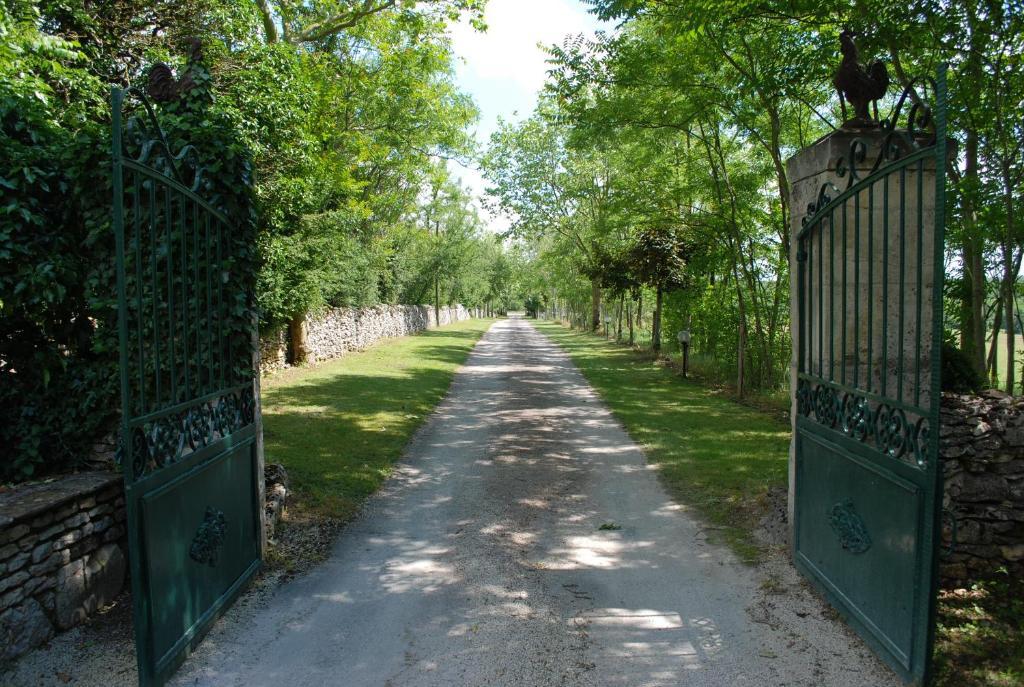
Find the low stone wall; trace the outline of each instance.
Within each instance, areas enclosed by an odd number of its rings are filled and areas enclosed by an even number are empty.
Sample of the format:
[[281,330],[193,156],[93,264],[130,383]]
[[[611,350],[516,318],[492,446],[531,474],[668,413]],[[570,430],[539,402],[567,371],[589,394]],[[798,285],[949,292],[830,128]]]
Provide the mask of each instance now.
[[110,472],[91,472],[21,487],[0,494],[0,663],[6,662],[50,639],[57,630],[69,629],[115,598],[123,588],[127,567],[124,500],[121,476]]
[[943,395],[940,454],[943,459],[947,537],[953,534],[952,550],[943,558],[942,577],[948,582],[968,581],[1004,567],[1017,574],[1024,574],[1024,397],[1012,397],[997,391],[989,391],[980,396],[949,394]]
[[[100,608],[115,599],[125,585],[128,559],[126,514],[122,476],[109,470],[69,475],[34,484],[25,484],[0,493],[0,666],[49,640],[55,633],[78,625]],[[276,525],[284,513],[288,490],[288,477],[283,465],[270,464],[265,467],[266,523],[268,537],[272,537]]]
[[286,326],[269,332],[260,332],[259,355],[260,374],[266,375],[287,367],[287,354],[289,343]]
[[[406,336],[431,328],[480,316],[479,310],[470,311],[460,305],[440,308],[437,319],[433,306],[381,305],[364,308],[334,308],[307,317],[304,324],[308,362],[313,363],[339,357],[349,352],[361,350],[382,339]],[[286,366],[289,343],[287,332],[282,330],[261,338],[261,373],[267,374]]]

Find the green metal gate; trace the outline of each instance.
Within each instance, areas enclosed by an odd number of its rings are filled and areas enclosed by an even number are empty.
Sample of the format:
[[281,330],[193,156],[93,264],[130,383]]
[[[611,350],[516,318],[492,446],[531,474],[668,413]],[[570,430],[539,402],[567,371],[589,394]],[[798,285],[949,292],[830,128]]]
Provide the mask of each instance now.
[[113,220],[116,237],[122,415],[121,453],[126,493],[136,646],[140,685],[162,685],[260,566],[262,549],[260,457],[257,448],[261,428],[252,352],[255,328],[245,304],[252,300],[239,271],[244,269],[237,227],[202,194],[209,186],[191,145],[173,154],[146,97],[137,89],[113,89]]
[[[798,236],[797,283],[798,325],[794,505],[794,558],[797,566],[908,684],[927,682],[933,642],[936,572],[942,493],[938,454],[944,251],[944,200],[946,155],[945,68],[940,69],[936,80],[923,79],[907,87],[878,135],[852,138],[848,155],[837,163],[836,174],[846,182],[844,190],[825,183]],[[901,113],[905,113],[905,128],[899,129]]]

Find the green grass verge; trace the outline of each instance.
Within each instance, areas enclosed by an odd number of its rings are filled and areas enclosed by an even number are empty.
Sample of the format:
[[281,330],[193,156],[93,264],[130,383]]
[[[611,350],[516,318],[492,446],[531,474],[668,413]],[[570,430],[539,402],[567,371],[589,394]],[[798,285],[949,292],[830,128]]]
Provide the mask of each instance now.
[[949,590],[939,593],[939,617],[936,641],[936,687],[1018,687],[1024,684],[1024,633],[1021,629],[1021,620],[1024,616],[1024,581],[1003,575],[991,580],[977,583],[967,590]]
[[684,503],[696,509],[744,560],[756,561],[761,551],[752,534],[768,490],[786,484],[790,425],[781,420],[732,401],[713,390],[688,381],[648,356],[606,341],[598,336],[577,332],[550,322],[537,322],[538,329],[563,347],[656,467],[670,491]]
[[293,494],[289,507],[302,513],[344,521],[352,516],[366,497],[384,482],[412,435],[447,392],[455,372],[493,320],[470,320],[411,336],[381,341],[367,350],[312,367],[290,368],[262,383],[263,414],[266,461],[284,464],[290,477]]

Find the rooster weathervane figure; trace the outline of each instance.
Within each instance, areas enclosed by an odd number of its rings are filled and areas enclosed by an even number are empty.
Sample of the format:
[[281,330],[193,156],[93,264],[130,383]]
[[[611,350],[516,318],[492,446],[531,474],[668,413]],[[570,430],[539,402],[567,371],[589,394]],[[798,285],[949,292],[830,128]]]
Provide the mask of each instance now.
[[[867,128],[879,126],[877,103],[885,94],[890,83],[890,79],[885,63],[880,60],[876,60],[866,67],[859,62],[858,50],[853,40],[858,34],[848,29],[840,33],[840,50],[842,54],[842,60],[832,82],[839,93],[844,123],[843,128]],[[854,115],[853,119],[847,119],[846,101],[853,105]],[[873,105],[874,118],[869,110],[869,105]]]

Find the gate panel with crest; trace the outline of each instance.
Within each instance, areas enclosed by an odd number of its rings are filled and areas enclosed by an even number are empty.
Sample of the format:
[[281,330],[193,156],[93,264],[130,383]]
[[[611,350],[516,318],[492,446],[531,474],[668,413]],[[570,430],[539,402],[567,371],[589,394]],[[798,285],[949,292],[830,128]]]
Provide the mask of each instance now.
[[113,89],[113,122],[114,226],[116,235],[122,408],[121,452],[126,492],[136,645],[141,686],[162,684],[259,567],[261,559],[260,457],[257,450],[260,422],[252,355],[253,325],[244,232],[204,195],[211,187],[196,162],[196,152],[190,145],[173,154],[150,105],[140,91]]
[[[794,562],[827,596],[866,640],[908,683],[921,684],[927,679],[933,636],[936,569],[941,499],[941,469],[938,452],[944,251],[945,68],[936,80],[926,79],[911,84],[898,100],[893,115],[878,128],[851,138],[848,154],[836,165],[836,176],[846,181],[843,191],[831,183],[824,184],[797,238],[797,416],[795,424]],[[897,128],[905,112],[906,129]]]

